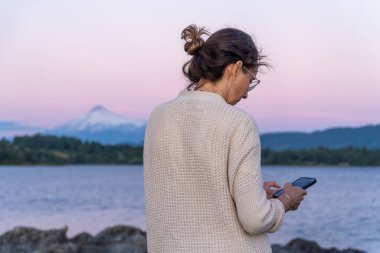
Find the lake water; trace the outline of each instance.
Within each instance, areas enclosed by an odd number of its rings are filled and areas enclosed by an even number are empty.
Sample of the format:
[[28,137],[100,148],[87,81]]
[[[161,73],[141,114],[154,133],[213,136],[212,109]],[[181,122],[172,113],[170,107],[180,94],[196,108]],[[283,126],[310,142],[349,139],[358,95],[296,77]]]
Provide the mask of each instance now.
[[[69,227],[68,236],[71,237],[83,231],[87,231],[94,235],[107,227],[120,224],[133,225],[145,230],[146,226],[143,181],[143,166],[117,166],[107,165],[97,166],[0,166],[0,235],[16,226],[30,226],[42,229]],[[271,242],[284,244],[296,237],[300,237],[318,242],[323,247],[336,247],[340,249],[351,247],[362,249],[372,253],[380,253],[380,199],[379,194],[380,168],[332,167],[263,167],[264,180],[275,180],[282,184],[302,176],[314,177],[318,179],[317,184],[308,189],[308,195],[298,211],[287,213],[284,223],[280,231],[270,235]]]

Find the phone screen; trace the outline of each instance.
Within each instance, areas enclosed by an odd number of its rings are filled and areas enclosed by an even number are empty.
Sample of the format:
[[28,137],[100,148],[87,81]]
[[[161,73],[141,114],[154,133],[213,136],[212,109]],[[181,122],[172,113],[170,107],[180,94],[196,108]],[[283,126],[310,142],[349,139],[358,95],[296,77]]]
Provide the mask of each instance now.
[[302,177],[298,179],[291,184],[294,186],[296,186],[300,188],[305,189],[309,187],[314,184],[315,184],[316,180],[315,178]]

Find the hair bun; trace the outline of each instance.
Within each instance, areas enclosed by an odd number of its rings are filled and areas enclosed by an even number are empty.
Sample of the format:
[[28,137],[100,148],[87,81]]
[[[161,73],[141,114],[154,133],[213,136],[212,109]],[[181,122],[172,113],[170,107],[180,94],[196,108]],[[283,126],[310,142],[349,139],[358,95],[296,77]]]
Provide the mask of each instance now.
[[183,38],[186,42],[184,46],[184,50],[190,55],[193,55],[200,49],[204,42],[204,39],[200,36],[205,35],[210,35],[210,33],[203,27],[199,28],[195,25],[189,25],[189,26],[185,28],[182,32],[181,37],[182,40]]

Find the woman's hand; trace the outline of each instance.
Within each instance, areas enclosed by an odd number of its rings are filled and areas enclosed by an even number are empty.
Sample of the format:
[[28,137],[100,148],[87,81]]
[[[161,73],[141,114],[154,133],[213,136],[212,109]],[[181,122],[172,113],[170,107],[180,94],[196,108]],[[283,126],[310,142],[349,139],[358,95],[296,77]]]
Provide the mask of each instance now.
[[266,193],[267,197],[267,199],[273,198],[274,193],[279,190],[269,189],[272,187],[274,187],[278,189],[282,187],[276,182],[274,181],[267,181],[269,182],[264,182],[264,186],[263,187]]
[[279,198],[280,201],[284,204],[285,210],[286,211],[293,210],[293,211],[298,209],[300,205],[303,200],[305,195],[307,195],[307,191],[298,187],[293,186],[291,183],[286,183],[284,188],[284,192]]

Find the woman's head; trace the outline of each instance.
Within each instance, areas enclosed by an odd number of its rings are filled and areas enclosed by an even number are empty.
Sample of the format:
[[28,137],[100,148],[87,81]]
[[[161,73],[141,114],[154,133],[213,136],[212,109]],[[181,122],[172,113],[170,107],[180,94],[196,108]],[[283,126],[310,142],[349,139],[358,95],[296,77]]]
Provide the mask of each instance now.
[[[227,68],[231,65],[237,64],[241,71],[250,76],[248,72],[256,73],[260,66],[267,66],[269,65],[262,61],[262,57],[250,35],[240,30],[232,28],[226,28],[219,30],[211,35],[206,29],[198,27],[194,25],[190,25],[182,31],[182,37],[186,42],[184,48],[186,52],[193,57],[183,65],[183,72],[190,82],[188,89],[194,86],[196,90],[202,86],[201,80],[207,80],[215,83],[222,78],[225,73]],[[201,37],[205,35],[210,35],[206,41]]]

